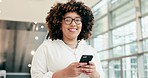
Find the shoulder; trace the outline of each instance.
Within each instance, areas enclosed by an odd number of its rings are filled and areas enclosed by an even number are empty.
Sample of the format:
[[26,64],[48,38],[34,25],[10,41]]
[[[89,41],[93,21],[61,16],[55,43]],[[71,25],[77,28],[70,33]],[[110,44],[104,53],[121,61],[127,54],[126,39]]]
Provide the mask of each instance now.
[[48,49],[52,47],[54,42],[54,41],[47,39],[49,40],[44,40],[41,45],[37,48],[37,50],[40,49],[44,50],[42,49]]
[[58,40],[53,40],[53,41],[48,39],[48,40],[43,41],[43,43],[37,48],[36,52],[39,53],[46,53],[44,54],[51,53],[53,51],[54,51],[58,44]]
[[59,43],[59,40],[53,40],[53,41],[49,39],[44,41],[43,42],[41,45],[42,46],[52,46]]
[[83,48],[93,52],[97,52],[96,49],[94,49],[91,45],[87,44],[85,40],[81,40],[83,41],[80,41],[80,43]]

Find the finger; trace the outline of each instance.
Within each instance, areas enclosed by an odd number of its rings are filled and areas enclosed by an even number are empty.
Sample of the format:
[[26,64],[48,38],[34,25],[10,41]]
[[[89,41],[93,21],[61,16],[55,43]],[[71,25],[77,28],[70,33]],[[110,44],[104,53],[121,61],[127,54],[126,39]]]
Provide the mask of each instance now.
[[88,73],[91,73],[92,71],[92,69],[86,69],[87,74]]
[[91,65],[96,65],[91,61],[89,61],[90,66]]
[[79,64],[79,62],[74,62],[71,64]]
[[79,65],[83,66],[87,65],[87,63],[79,63]]
[[91,73],[84,73],[91,76],[93,74]]
[[83,66],[86,66],[88,64],[86,63],[80,63],[76,66],[79,68]]
[[81,67],[89,69],[92,67],[89,65],[86,65]]
[[91,69],[95,69],[95,66],[87,65],[82,67],[84,68]]
[[80,66],[79,62],[75,62],[71,63],[72,66],[76,67]]

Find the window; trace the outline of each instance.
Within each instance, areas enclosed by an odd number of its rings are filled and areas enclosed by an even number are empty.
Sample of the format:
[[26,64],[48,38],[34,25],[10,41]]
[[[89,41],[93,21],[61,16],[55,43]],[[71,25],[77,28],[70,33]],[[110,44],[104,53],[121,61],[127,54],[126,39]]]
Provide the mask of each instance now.
[[[148,0],[101,0],[95,7],[99,7],[93,12],[95,16],[95,24],[93,30],[93,37],[92,39],[93,45],[98,52],[98,56],[100,57],[101,61],[103,64],[103,68],[105,72],[106,76],[106,78],[139,78],[137,77],[144,78],[148,78],[148,52],[148,4]],[[136,5],[140,5],[140,9],[136,6]],[[142,16],[137,15],[135,14],[139,14]],[[102,2],[104,1],[105,3]],[[141,28],[139,29],[136,28]],[[142,52],[141,50],[142,47]]]
[[112,12],[112,26],[113,28],[118,26],[131,20],[135,18],[136,14],[135,16],[136,9],[135,11],[135,7],[134,3],[133,5],[134,1],[135,0],[131,1],[128,3],[124,5],[122,5],[124,6]]
[[98,51],[100,51],[108,48],[108,33],[105,33],[105,34],[97,36],[98,37],[94,38],[94,48]]
[[144,78],[148,78],[148,54],[145,54],[144,57]]
[[134,22],[132,22],[126,25],[116,29],[112,31],[113,35],[113,46],[115,46],[127,43],[131,42],[136,40],[137,36],[136,38],[136,23]]
[[121,67],[120,69],[121,64],[120,60],[114,60],[110,62],[109,65],[109,76],[110,74],[109,78],[120,78],[121,76],[121,72],[120,74],[121,70]]
[[94,12],[94,16],[95,20],[96,20],[102,16],[106,14],[107,14],[108,9],[107,8],[107,2],[108,1],[104,0],[102,1],[92,8],[92,9]]
[[142,34],[143,38],[144,38],[148,37],[148,24],[147,19],[148,21],[148,16],[144,17],[142,19]]
[[108,50],[104,51],[102,51],[98,53],[98,55],[100,58],[100,60],[107,59],[110,57],[109,54],[110,53],[112,53]]
[[110,5],[109,9],[112,10],[128,2],[132,0],[110,0]]
[[109,78],[107,74],[108,74],[108,62],[106,61],[101,63],[102,65],[103,71],[104,69],[105,77],[108,78]]
[[148,51],[148,39],[147,39],[143,41],[143,51],[146,51],[144,52]]
[[141,6],[142,14],[144,14],[148,13],[148,7],[147,9],[148,5],[148,0],[141,0]]
[[113,51],[112,55],[113,53],[112,57],[116,57],[123,56],[125,55],[125,51],[124,48],[126,47],[122,46],[118,46],[114,48],[113,47]]
[[95,21],[95,24],[93,29],[94,31],[93,32],[94,34],[92,35],[97,36],[99,34],[108,30],[108,22],[107,24],[108,20],[107,16],[97,21]]
[[123,61],[122,67],[123,65],[122,69],[123,67],[123,78],[137,78],[137,58],[135,57],[127,57],[129,58],[125,58],[121,61]]

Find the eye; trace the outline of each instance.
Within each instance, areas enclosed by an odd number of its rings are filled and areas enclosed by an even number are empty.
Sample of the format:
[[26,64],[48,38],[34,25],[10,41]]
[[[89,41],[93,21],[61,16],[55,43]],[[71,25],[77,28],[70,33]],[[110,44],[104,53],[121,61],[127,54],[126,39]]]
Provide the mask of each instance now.
[[75,18],[75,21],[79,22],[80,20],[81,22],[81,18]]
[[82,21],[79,19],[74,20],[77,22]]
[[72,20],[69,18],[65,18],[66,23],[67,22],[70,22]]
[[65,19],[66,22],[70,22],[72,20],[69,19]]
[[75,22],[81,22],[81,19],[77,18],[76,20],[75,18]]

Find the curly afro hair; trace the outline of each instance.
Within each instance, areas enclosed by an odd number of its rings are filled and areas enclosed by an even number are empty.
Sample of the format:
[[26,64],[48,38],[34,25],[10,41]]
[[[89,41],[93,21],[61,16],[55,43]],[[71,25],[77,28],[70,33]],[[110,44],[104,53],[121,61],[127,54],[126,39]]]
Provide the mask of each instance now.
[[47,36],[47,40],[49,38],[53,40],[57,39],[61,39],[63,38],[62,29],[61,31],[61,26],[62,20],[65,14],[69,12],[76,12],[82,19],[82,29],[79,35],[78,36],[77,40],[79,40],[84,39],[84,40],[89,38],[92,35],[91,30],[92,32],[92,27],[94,24],[94,18],[93,14],[91,10],[88,6],[84,5],[84,3],[82,2],[78,2],[71,0],[70,2],[64,3],[57,3],[53,8],[52,6],[49,13],[48,11],[48,16],[46,18],[47,28],[48,26],[49,32]]

